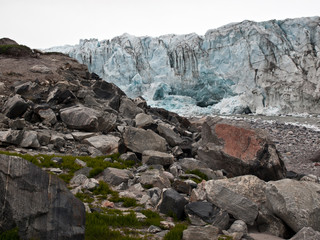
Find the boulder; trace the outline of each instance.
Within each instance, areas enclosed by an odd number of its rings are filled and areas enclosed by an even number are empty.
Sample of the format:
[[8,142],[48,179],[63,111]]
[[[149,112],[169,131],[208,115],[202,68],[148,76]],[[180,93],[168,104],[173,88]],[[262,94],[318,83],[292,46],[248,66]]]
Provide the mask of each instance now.
[[196,159],[192,158],[183,158],[179,160],[180,166],[181,166],[183,170],[195,170],[201,168],[208,168],[208,165],[205,163]]
[[256,222],[259,232],[263,233],[267,233],[272,235],[287,239],[291,237],[293,233],[291,229],[280,219],[272,213],[269,209],[264,206],[261,206],[259,210],[259,214],[257,219]]
[[22,141],[24,138],[24,131],[22,130],[13,130],[9,129],[8,131],[2,131],[1,136],[1,141],[5,143],[14,145],[18,146]]
[[184,209],[184,207],[188,202],[185,198],[173,189],[168,189],[163,192],[162,200],[159,206],[159,210],[161,213],[168,214],[168,215],[176,217],[181,220],[185,218]]
[[54,125],[57,121],[56,115],[55,114],[51,108],[47,108],[49,109],[40,109],[38,112],[38,113],[40,117],[44,122],[45,123],[52,125]]
[[73,92],[66,88],[70,87],[70,85],[63,83],[59,86],[52,90],[49,94],[47,100],[48,103],[53,105],[60,104],[68,104],[73,103],[76,101],[76,97]]
[[122,183],[128,183],[129,178],[133,178],[133,174],[128,170],[124,169],[120,169],[109,167],[103,171],[103,180],[108,183],[112,185],[116,186]]
[[21,142],[20,141],[20,146],[26,148],[39,148],[40,146],[40,144],[38,140],[38,135],[36,131],[25,131],[23,135],[23,138]]
[[154,120],[153,120],[152,116],[148,115],[144,113],[140,113],[136,115],[135,118],[136,127],[141,128],[142,128],[152,125],[150,124],[154,124]]
[[21,239],[51,239],[55,240],[64,239],[84,239],[85,225],[85,209],[83,203],[72,195],[65,185],[65,183],[54,175],[48,174],[29,162],[21,158],[12,156],[0,155],[0,208],[3,211],[0,216],[0,231],[5,231],[17,226],[19,230],[19,235]]
[[70,128],[80,130],[97,132],[99,131],[108,132],[115,127],[116,120],[117,118],[114,114],[105,112],[101,112],[97,110],[90,108],[82,106],[72,106],[74,107],[65,108],[60,110],[60,116],[62,121]]
[[17,94],[7,100],[4,105],[2,109],[2,112],[8,117],[12,119],[19,117],[20,117],[25,113],[28,108],[29,104],[23,99],[22,99],[20,95]]
[[227,211],[229,214],[233,215],[234,218],[245,221],[248,225],[253,225],[258,215],[258,205],[251,200],[226,187],[222,184],[220,184],[219,180],[210,180],[197,185],[197,189],[193,189],[191,196],[191,201],[202,201],[206,200],[212,203],[223,210]]
[[104,81],[97,81],[92,87],[94,94],[95,92],[95,97],[100,98],[101,98],[108,101],[108,104],[109,106],[117,111],[119,110],[120,102],[120,98],[123,96],[125,96],[125,93],[118,87],[115,84]]
[[189,195],[191,193],[192,189],[196,187],[197,185],[195,182],[195,186],[194,186],[186,181],[182,181],[178,179],[176,179],[172,184],[172,188],[174,188],[177,192],[187,194]]
[[218,239],[219,233],[220,232],[219,228],[210,225],[204,226],[193,226],[189,225],[187,229],[183,231],[183,235],[182,240],[201,240],[214,239]]
[[265,192],[266,188],[266,184],[264,181],[253,175],[244,175],[246,176],[241,176],[232,178],[224,179],[220,179],[215,181],[215,184],[219,185],[228,189],[240,195],[245,197],[250,200],[256,204],[260,207],[261,205],[265,204],[266,200]]
[[222,210],[211,203],[209,202],[194,202],[187,204],[185,207],[185,211],[190,220],[192,225],[200,225],[204,226],[205,225],[210,224],[222,230],[227,228],[227,227],[229,223],[229,216],[227,212]]
[[125,131],[123,135],[124,143],[125,144],[127,148],[134,152],[141,153],[141,154],[146,150],[151,150],[163,152],[166,152],[167,147],[166,146],[166,140],[154,132],[150,130],[146,130],[138,128],[130,127],[126,127]]
[[130,99],[126,97],[122,97],[119,109],[119,113],[125,118],[134,119],[136,115],[140,113],[144,113],[144,111],[140,108]]
[[161,171],[157,169],[150,169],[140,174],[139,182],[140,182],[142,186],[150,186],[157,187],[161,189],[165,188],[169,188],[171,185],[171,183],[167,176]]
[[51,135],[50,131],[44,130],[40,131],[37,132],[38,138],[38,142],[39,140],[40,145],[44,146],[49,144],[51,139]]
[[172,148],[173,147],[182,144],[183,140],[179,135],[170,128],[164,124],[159,124],[157,128],[159,135],[166,139],[166,140]]
[[285,222],[292,230],[296,232],[300,231],[304,227],[311,227],[318,232],[320,229],[319,218],[320,220],[320,185],[316,183],[312,182],[291,180],[292,179],[284,179],[277,181],[271,181],[267,183],[266,190],[267,207],[277,216]]
[[320,238],[320,233],[319,231],[315,231],[313,228],[309,227],[304,227],[295,235],[289,240],[319,240]]
[[117,153],[118,151],[119,146],[120,142],[120,138],[112,135],[97,135],[99,136],[95,136],[88,138],[86,138],[83,142],[90,145],[95,148],[102,152],[102,153],[107,155],[110,154]]
[[174,156],[171,154],[151,150],[147,150],[142,152],[142,163],[148,165],[159,164],[165,167],[167,167],[171,165],[174,161]]
[[281,179],[286,176],[286,169],[273,143],[268,138],[264,132],[257,130],[253,130],[246,126],[240,126],[232,125],[220,119],[212,118],[208,117],[202,128],[202,143],[198,151],[199,160],[205,162],[211,169],[216,170],[223,169],[228,172],[232,176],[236,176],[250,174],[258,176],[261,179],[268,181]]

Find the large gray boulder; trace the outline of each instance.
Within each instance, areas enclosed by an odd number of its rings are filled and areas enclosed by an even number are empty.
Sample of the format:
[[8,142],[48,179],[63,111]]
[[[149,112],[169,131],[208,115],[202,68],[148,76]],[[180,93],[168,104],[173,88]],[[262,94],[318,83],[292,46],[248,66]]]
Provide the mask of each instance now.
[[300,231],[304,227],[311,227],[315,230],[320,232],[320,226],[319,222],[320,216],[320,184],[312,182],[291,180],[292,179],[284,179],[277,181],[272,181],[267,183],[266,192],[267,207],[277,216],[280,218],[290,227],[296,232]]
[[211,169],[216,170],[224,169],[228,172],[230,176],[237,176],[250,174],[258,176],[261,179],[268,181],[281,179],[286,176],[286,169],[277,151],[275,146],[264,132],[252,129],[246,126],[236,126],[218,118],[213,118],[209,117],[202,126],[202,143],[198,150],[199,159],[207,164]]
[[119,109],[119,113],[125,118],[134,119],[137,114],[145,112],[141,109],[141,108],[136,105],[132,100],[126,97],[122,97]]
[[117,117],[111,113],[103,112],[90,108],[82,106],[72,106],[74,107],[65,108],[60,110],[60,116],[62,121],[70,128],[79,130],[90,131],[95,131],[95,132],[99,131],[108,132],[115,127]]
[[0,155],[0,207],[1,211],[0,218],[0,232],[10,229],[17,225],[19,232],[20,239],[40,239],[65,240],[70,239],[79,240],[84,239],[85,225],[85,209],[82,202],[73,196],[66,186],[64,182],[53,175],[48,174],[29,162],[21,158],[12,156]]
[[109,167],[103,171],[103,180],[108,183],[113,185],[116,186],[122,183],[128,183],[129,178],[133,178],[133,174],[128,170],[124,169],[120,169]]
[[139,182],[143,185],[157,187],[161,189],[165,188],[169,188],[171,185],[171,183],[167,176],[165,175],[163,171],[156,169],[150,169],[146,171],[141,173],[141,175],[139,179]]
[[199,186],[192,191],[191,197],[191,201],[202,201],[206,200],[212,203],[216,206],[226,211],[230,214],[234,216],[234,218],[245,221],[248,225],[253,225],[258,215],[258,206],[255,202],[248,198],[232,190],[220,183],[221,180],[210,180],[197,185]]
[[29,105],[28,104],[25,100],[21,98],[21,96],[17,94],[7,100],[4,105],[2,109],[3,109],[2,112],[8,117],[12,119],[22,116],[26,111],[27,110]]
[[166,139],[170,146],[173,147],[182,144],[183,140],[179,135],[170,128],[164,124],[159,124],[157,128],[158,131],[161,136]]
[[154,132],[150,130],[146,130],[138,128],[131,127],[127,127],[125,130],[123,136],[125,146],[134,152],[141,153],[141,154],[146,150],[152,150],[162,152],[166,152],[166,144],[167,144],[166,140]]

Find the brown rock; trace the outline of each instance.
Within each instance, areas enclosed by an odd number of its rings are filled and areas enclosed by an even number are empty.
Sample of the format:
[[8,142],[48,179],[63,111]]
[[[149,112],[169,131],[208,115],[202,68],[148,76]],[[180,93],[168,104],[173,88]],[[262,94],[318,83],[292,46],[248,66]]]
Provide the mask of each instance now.
[[198,151],[199,159],[207,164],[211,169],[215,170],[224,169],[232,176],[251,174],[255,175],[264,180],[276,180],[284,178],[286,173],[286,169],[276,149],[274,144],[270,141],[265,133],[261,131],[251,129],[245,126],[238,126],[232,125],[220,119],[214,118],[207,118],[207,121],[203,124],[202,131],[202,144]]

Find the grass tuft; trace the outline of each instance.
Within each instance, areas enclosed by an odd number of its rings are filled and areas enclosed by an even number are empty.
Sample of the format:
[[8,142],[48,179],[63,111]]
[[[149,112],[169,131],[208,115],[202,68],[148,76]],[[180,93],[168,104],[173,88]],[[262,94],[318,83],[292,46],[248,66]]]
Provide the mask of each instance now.
[[186,224],[178,224],[173,228],[164,236],[164,240],[178,240],[182,239],[183,235],[183,231],[188,228]]
[[18,232],[18,228],[14,228],[12,229],[4,232],[0,232],[0,240],[19,240],[20,238]]

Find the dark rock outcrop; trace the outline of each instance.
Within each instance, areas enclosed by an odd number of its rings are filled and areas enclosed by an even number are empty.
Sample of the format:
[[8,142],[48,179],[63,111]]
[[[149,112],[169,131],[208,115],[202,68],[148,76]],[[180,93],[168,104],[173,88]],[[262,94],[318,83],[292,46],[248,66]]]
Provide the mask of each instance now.
[[83,203],[72,195],[63,182],[55,176],[46,173],[26,160],[12,156],[0,155],[0,207],[1,211],[0,218],[0,230],[7,230],[16,226],[19,228],[19,236],[23,239],[54,239],[58,240],[63,239],[84,239],[85,212]]
[[185,198],[173,189],[167,189],[167,190],[163,192],[163,197],[159,207],[160,212],[166,214],[176,217],[179,219],[183,219],[185,218],[184,207],[188,202]]

